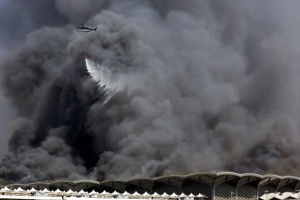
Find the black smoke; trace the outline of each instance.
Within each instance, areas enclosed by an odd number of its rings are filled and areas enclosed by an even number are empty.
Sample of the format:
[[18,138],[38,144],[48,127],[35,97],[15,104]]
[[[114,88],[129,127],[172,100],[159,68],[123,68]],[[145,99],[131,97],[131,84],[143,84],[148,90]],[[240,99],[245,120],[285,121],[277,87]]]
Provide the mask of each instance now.
[[[204,1],[190,0],[185,1],[175,0],[171,2],[143,0],[83,1],[79,0],[51,1],[30,0],[25,2],[11,1],[2,6],[0,15],[7,16],[9,11],[22,21],[14,22],[9,18],[1,18],[0,25],[5,27],[1,41],[2,47],[8,50],[0,64],[2,91],[15,110],[17,116],[11,123],[12,136],[9,141],[9,148],[0,165],[0,177],[11,182],[47,181],[64,178],[72,180],[86,178],[101,180],[109,178],[127,178],[135,176],[157,176],[167,174],[182,174],[199,171],[226,170],[242,172],[271,173],[297,175],[300,164],[299,149],[300,70],[299,66],[300,16],[297,9],[300,3],[275,1],[269,2]],[[93,27],[98,26],[97,32],[79,33],[75,29],[81,23]],[[83,56],[86,50],[91,58],[85,63]],[[94,70],[90,75],[86,69]]]

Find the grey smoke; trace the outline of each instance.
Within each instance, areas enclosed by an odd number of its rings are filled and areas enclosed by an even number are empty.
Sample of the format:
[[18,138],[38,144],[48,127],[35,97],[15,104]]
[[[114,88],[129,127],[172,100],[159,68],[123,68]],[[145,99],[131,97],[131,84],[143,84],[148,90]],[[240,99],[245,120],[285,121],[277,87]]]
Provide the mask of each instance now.
[[[64,23],[55,25],[35,26],[22,41],[23,45],[10,51],[1,63],[2,89],[16,110],[18,116],[12,123],[13,134],[9,143],[9,151],[4,157],[0,166],[0,176],[7,180],[25,182],[41,180],[52,180],[60,178],[79,179],[84,177],[96,179],[122,179],[138,176],[157,176],[167,174],[182,174],[199,171],[226,170],[242,172],[271,173],[297,175],[300,164],[299,151],[299,111],[300,105],[299,80],[299,26],[298,1],[251,2],[221,1],[149,1],[132,0],[120,1],[89,1],[83,6],[81,1],[56,1],[53,9],[59,13],[58,18]],[[121,91],[117,90],[104,106],[106,89],[98,86],[96,81],[87,72],[83,56],[85,48],[93,62],[106,66],[117,76],[131,81],[125,81]],[[98,26],[97,32],[82,34],[75,32],[80,20],[91,26]],[[23,11],[32,14],[35,10],[28,7]],[[36,24],[35,19],[28,18],[29,22]],[[13,42],[15,37],[7,35]]]
[[34,0],[24,1],[11,0],[9,1],[2,1],[0,8],[0,17],[1,31],[0,29],[1,36],[0,41],[0,45],[9,49],[11,49],[14,47],[21,46],[23,40],[25,39],[27,34],[31,32],[44,26],[61,26],[67,24],[67,20],[59,15],[59,12],[56,8],[55,2],[51,0],[39,1]]
[[87,0],[83,1],[79,0],[63,0],[65,1],[56,0],[55,3],[58,10],[61,14],[61,15],[66,17],[71,23],[79,25],[80,23],[84,23],[88,21],[90,17],[94,15],[101,10],[106,8],[108,6],[109,2],[108,0],[97,0],[99,1],[91,0]]

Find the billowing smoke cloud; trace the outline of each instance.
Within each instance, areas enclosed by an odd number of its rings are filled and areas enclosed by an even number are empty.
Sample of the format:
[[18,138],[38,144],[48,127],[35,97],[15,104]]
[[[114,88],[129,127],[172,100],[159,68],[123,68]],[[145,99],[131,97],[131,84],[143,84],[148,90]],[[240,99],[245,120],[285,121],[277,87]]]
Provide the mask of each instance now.
[[90,17],[94,15],[101,10],[106,8],[109,4],[108,5],[108,0],[97,0],[99,1],[91,0],[87,0],[83,1],[79,0],[67,0],[63,1],[57,0],[55,2],[58,10],[59,10],[62,15],[69,19],[71,23],[76,24],[84,23],[88,21]]
[[[199,171],[222,170],[299,175],[300,159],[297,153],[300,149],[299,130],[300,89],[299,25],[298,2],[271,2],[201,1],[146,1],[134,0],[101,2],[87,1],[88,7],[75,0],[54,2],[62,20],[79,23],[80,18],[90,26],[98,26],[98,30],[85,34],[77,33],[74,24],[39,27],[27,34],[22,46],[14,49],[1,62],[2,85],[3,91],[16,109],[18,117],[11,123],[13,134],[9,142],[9,151],[2,160],[0,167],[0,176],[7,180],[24,182],[62,178],[75,179],[86,177],[100,180],[114,178],[120,179],[136,176],[156,176],[166,174],[182,174]],[[83,55],[86,49],[90,58],[84,62]]]

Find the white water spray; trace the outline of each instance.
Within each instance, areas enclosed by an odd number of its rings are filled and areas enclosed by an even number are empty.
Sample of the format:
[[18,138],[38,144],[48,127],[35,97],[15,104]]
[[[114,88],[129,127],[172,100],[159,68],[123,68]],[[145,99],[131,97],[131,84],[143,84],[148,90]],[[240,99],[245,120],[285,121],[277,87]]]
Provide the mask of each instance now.
[[124,88],[130,84],[128,77],[124,76],[124,74],[122,75],[119,73],[113,73],[111,69],[109,67],[99,63],[97,63],[87,58],[85,59],[86,63],[87,71],[95,82],[97,82],[98,86],[105,90],[107,96],[103,105],[108,102],[111,97],[116,93],[124,89]]

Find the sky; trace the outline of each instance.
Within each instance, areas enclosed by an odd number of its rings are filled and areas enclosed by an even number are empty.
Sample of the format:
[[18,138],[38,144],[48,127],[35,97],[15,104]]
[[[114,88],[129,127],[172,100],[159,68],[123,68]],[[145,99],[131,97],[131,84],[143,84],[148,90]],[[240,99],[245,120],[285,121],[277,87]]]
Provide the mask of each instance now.
[[[3,153],[4,155],[7,151],[8,147],[8,141],[11,136],[11,132],[9,126],[10,121],[13,119],[15,112],[14,114],[14,110],[11,106],[8,99],[5,98],[3,94],[2,90],[0,90],[0,109],[2,113],[0,117],[0,125],[1,129],[0,138],[2,142],[1,141],[0,152],[0,157],[2,160]],[[6,52],[6,49],[0,45],[0,58],[1,60],[4,56]],[[7,0],[5,0],[0,2],[0,8],[5,6],[7,2]]]
[[[0,99],[0,145],[1,149],[0,176],[6,182],[18,182],[49,181],[59,179],[76,180],[86,178],[95,180],[124,179],[142,176],[153,177],[172,174],[184,174],[202,171],[228,171],[299,176],[300,158],[298,154],[300,146],[300,89],[300,69],[299,65],[300,27],[299,1],[232,1],[212,0],[208,1],[186,0],[161,1],[157,0],[84,0],[30,0],[24,1],[12,0],[0,6],[0,24],[1,28],[0,51],[1,94]],[[78,33],[77,28],[81,23],[98,29],[89,33]],[[86,51],[89,59],[82,58]]]

